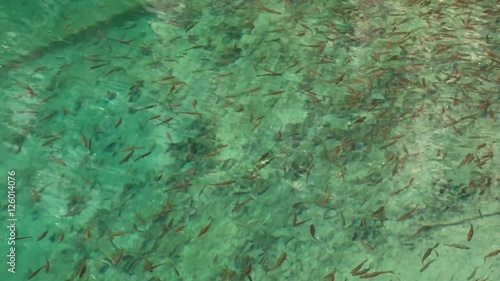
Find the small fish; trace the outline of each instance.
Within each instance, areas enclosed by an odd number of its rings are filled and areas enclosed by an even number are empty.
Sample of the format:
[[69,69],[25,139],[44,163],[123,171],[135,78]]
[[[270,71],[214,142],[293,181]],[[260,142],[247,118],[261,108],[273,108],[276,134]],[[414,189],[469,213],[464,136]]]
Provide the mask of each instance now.
[[177,77],[173,76],[166,76],[164,77],[163,77],[156,81],[157,82],[163,81],[170,80]]
[[114,237],[117,237],[125,235],[131,233],[127,231],[122,231],[118,232],[110,233],[109,236],[110,240],[113,240]]
[[145,153],[140,156],[133,161],[137,161],[148,156],[153,152],[151,151],[146,153]]
[[260,120],[256,122],[252,129],[253,132],[257,127],[261,125],[262,121]]
[[468,276],[467,280],[472,280],[470,279],[474,278],[475,275],[478,268],[477,266],[472,273]]
[[396,221],[403,221],[407,219],[417,210],[417,206],[413,208],[404,214],[399,217]]
[[420,227],[413,236],[415,236],[421,233],[422,232],[426,231],[432,228],[434,226],[430,225],[424,225]]
[[249,264],[244,270],[242,274],[242,277],[247,277],[247,276],[249,277],[252,270],[252,264]]
[[360,276],[358,277],[362,279],[363,279],[375,277],[383,274],[394,274],[394,272],[392,271],[378,271],[380,272],[376,272],[364,274]]
[[257,162],[261,162],[265,160],[270,154],[270,152],[267,152],[265,153],[261,156]]
[[207,225],[199,232],[198,237],[200,237],[206,233],[207,233],[211,226],[212,222],[211,222]]
[[134,150],[132,150],[129,154],[122,159],[121,159],[119,163],[120,165],[130,160],[134,153]]
[[431,254],[433,250],[439,246],[439,243],[437,243],[432,247],[427,249],[423,256],[422,260],[422,264],[426,258]]
[[226,186],[232,184],[236,182],[236,180],[229,180],[227,181],[221,182],[213,184],[211,185],[218,186]]
[[171,117],[163,120],[158,124],[156,125],[159,126],[163,124],[167,124],[174,119],[172,118],[174,117]]
[[33,272],[28,276],[28,280],[32,279],[33,278],[44,268],[46,267],[44,266],[43,266],[39,268]]
[[58,243],[61,243],[64,239],[64,231],[61,231],[61,234],[59,240],[58,238]]
[[85,137],[83,133],[81,133],[81,136],[82,142],[85,148],[89,147],[88,146],[88,142]]
[[82,264],[81,266],[77,272],[77,276],[80,278],[82,278],[83,277],[85,273],[87,268],[86,261],[85,259],[82,260]]
[[63,137],[61,136],[57,136],[48,140],[42,144],[43,147],[52,145],[52,143],[53,143]]
[[141,149],[144,147],[132,146],[131,147],[127,147],[121,150],[121,152],[125,152],[133,150]]
[[311,220],[312,219],[308,219],[303,221],[298,222],[297,219],[297,215],[295,212],[292,225],[293,227],[300,226],[300,225],[305,223]]
[[471,248],[465,245],[457,244],[444,244],[444,246],[456,248],[461,249],[465,249],[467,250]]
[[17,237],[16,235],[15,240],[17,241],[27,239],[32,238],[32,236],[21,237]]
[[364,264],[367,260],[366,258],[364,261],[359,264],[354,268],[351,271],[351,275],[356,276],[357,274],[355,273],[358,273],[363,266]]
[[257,87],[246,91],[242,93],[242,95],[245,94],[247,94],[255,92],[261,89],[261,87]]
[[467,241],[471,241],[472,237],[473,239],[474,230],[473,226],[474,225],[470,224],[470,229],[467,235]]
[[176,275],[176,276],[180,277],[180,273],[178,269],[174,266],[173,267],[174,271]]
[[267,94],[265,94],[266,96],[277,95],[281,94],[285,92],[284,90],[277,90],[279,91],[274,91],[270,92]]
[[271,9],[264,6],[262,5],[264,4],[258,3],[257,4],[257,8],[264,11],[269,13],[281,15],[282,13],[278,11],[274,10]]
[[181,184],[175,183],[172,188],[171,188],[165,191],[177,190],[189,188],[189,187],[193,185],[190,183]]
[[484,261],[486,261],[487,258],[493,257],[500,254],[500,249],[498,250],[496,250],[488,254],[484,257]]
[[107,72],[104,76],[105,77],[121,69],[122,70],[124,69],[121,67],[117,67],[115,68],[114,68]]
[[151,272],[156,268],[162,265],[164,264],[162,263],[161,263],[157,265],[152,265],[150,261],[147,258],[145,262],[144,272]]
[[39,191],[38,193],[35,189],[31,189],[31,195],[33,199],[34,202],[39,202],[40,198]]
[[361,244],[366,248],[369,250],[372,250],[370,251],[374,250],[374,246],[370,245],[370,244],[363,240],[360,240]]
[[420,270],[420,272],[422,272],[426,270],[429,266],[431,264],[435,261],[435,260],[435,259],[428,262],[424,265],[423,266]]
[[49,155],[51,159],[57,163],[58,164],[62,166],[67,166],[67,165],[64,161],[59,158],[56,157],[52,155]]
[[280,141],[282,138],[282,130],[281,132],[282,128],[282,125],[281,125],[276,135],[276,141]]
[[122,118],[120,118],[115,125],[115,128],[119,127],[122,123],[123,119],[122,121]]
[[95,65],[90,68],[90,70],[96,69],[104,66],[109,65],[109,61],[108,63],[98,64],[100,65]]
[[48,273],[49,273],[50,269],[50,263],[48,258],[46,258],[46,263],[44,267],[45,267],[45,272]]
[[350,126],[357,124],[362,123],[366,120],[366,117],[362,117],[356,120],[352,123],[351,124]]
[[182,232],[185,228],[185,226],[180,226],[176,228],[174,232],[174,234],[176,234]]
[[38,241],[39,241],[43,239],[47,234],[49,230],[48,228],[35,240]]
[[309,229],[310,231],[311,236],[314,240],[318,241],[316,237],[315,236],[315,231],[316,233],[315,226],[312,224],[311,224]]
[[121,260],[123,256],[124,252],[124,248],[121,248],[121,249],[118,255],[114,260],[113,258],[113,264],[114,266],[118,265],[118,264]]
[[286,259],[287,255],[286,253],[282,253],[278,259],[275,265],[270,269],[269,268],[269,272],[274,270],[280,266]]
[[157,106],[157,104],[154,104],[150,105],[140,108],[135,111],[138,111],[136,112],[141,111],[153,108]]
[[357,276],[366,274],[367,272],[371,270],[371,269],[369,266],[368,268],[360,270],[353,275],[353,276]]
[[86,229],[84,237],[86,238],[84,239],[88,239],[87,240],[91,238],[91,229],[90,227]]
[[232,213],[233,212],[237,211],[249,202],[255,199],[251,197],[247,199],[241,203],[239,203],[239,202],[234,205],[236,206],[232,209]]
[[186,33],[190,30],[195,27],[198,22],[193,22],[195,23],[192,23],[186,28],[185,33]]
[[335,267],[334,270],[323,278],[328,280],[326,281],[335,281],[335,275],[337,271],[337,270]]

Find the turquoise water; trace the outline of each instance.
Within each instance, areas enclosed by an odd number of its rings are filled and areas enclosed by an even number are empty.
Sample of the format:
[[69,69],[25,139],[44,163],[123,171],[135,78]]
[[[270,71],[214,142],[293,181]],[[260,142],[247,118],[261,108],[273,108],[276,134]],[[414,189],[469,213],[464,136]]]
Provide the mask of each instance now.
[[82,1],[0,2],[0,59],[2,162],[5,191],[1,215],[4,225],[0,241],[3,258],[0,280],[357,280],[500,280],[499,132],[500,98],[499,5],[493,1],[388,1]]

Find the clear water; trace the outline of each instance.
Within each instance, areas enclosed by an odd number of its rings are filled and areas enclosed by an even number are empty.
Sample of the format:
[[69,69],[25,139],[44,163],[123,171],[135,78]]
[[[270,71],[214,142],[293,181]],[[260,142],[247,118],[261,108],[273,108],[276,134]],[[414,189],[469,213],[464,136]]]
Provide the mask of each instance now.
[[495,1],[225,1],[1,1],[0,12],[1,157],[4,187],[1,217],[5,225],[0,235],[3,260],[0,280],[297,280],[395,280],[408,281],[441,280],[500,280],[500,210],[499,169],[500,68],[499,4]]

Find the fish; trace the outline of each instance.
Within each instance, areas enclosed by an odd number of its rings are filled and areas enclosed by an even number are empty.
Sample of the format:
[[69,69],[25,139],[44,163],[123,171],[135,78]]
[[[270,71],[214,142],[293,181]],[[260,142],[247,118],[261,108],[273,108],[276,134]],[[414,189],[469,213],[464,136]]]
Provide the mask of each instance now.
[[42,144],[43,147],[52,145],[52,143],[53,143],[63,137],[61,136],[58,136],[54,137],[48,140]]
[[323,278],[326,279],[329,281],[335,281],[335,275],[337,271],[337,270],[335,267],[334,270]]
[[361,244],[366,248],[369,250],[372,250],[370,251],[374,250],[374,246],[370,245],[370,244],[363,240],[360,240]]
[[33,272],[28,276],[28,280],[32,279],[33,278],[44,268],[46,267],[44,266],[43,266],[39,268]]
[[468,233],[467,236],[467,241],[471,241],[471,240],[473,237],[474,233],[474,229],[472,224],[470,224],[470,228]]
[[146,120],[146,123],[150,121],[151,120],[158,119],[162,116],[160,115],[156,115],[152,117],[150,117],[150,118]]
[[64,231],[61,231],[61,234],[59,240],[58,238],[58,243],[61,243],[64,239]]
[[16,235],[15,240],[17,241],[27,239],[32,238],[32,236],[18,237]]
[[88,146],[88,142],[83,133],[81,133],[81,137],[83,145],[85,148],[88,148],[89,144]]
[[117,122],[114,127],[116,128],[120,126],[122,123],[123,119],[121,117]]
[[85,273],[87,268],[86,261],[85,259],[82,260],[82,264],[81,266],[77,272],[77,276],[80,278],[82,278],[83,277]]
[[500,249],[498,250],[494,250],[496,251],[491,252],[484,257],[484,261],[486,261],[487,258],[490,258],[500,254]]
[[422,264],[426,258],[431,254],[433,250],[439,246],[439,243],[437,243],[432,247],[427,249],[423,256],[422,260]]
[[424,225],[420,227],[413,236],[415,236],[421,233],[422,232],[426,231],[432,228],[434,226],[430,225]]
[[468,277],[467,280],[472,280],[470,279],[474,278],[475,275],[478,268],[477,266],[471,273]]
[[249,202],[255,199],[251,197],[247,199],[241,203],[239,203],[239,202],[235,204],[235,206],[232,210],[232,212],[238,211],[238,210]]
[[236,182],[236,180],[229,180],[227,181],[221,182],[212,184],[212,185],[217,186],[226,186],[232,184]]
[[286,259],[287,255],[286,253],[282,253],[275,264],[268,272],[270,272],[274,270],[280,266]]
[[244,270],[242,274],[242,277],[248,277],[246,276],[250,277],[250,274],[252,270],[252,264],[250,263]]
[[310,231],[310,233],[313,239],[317,241],[318,241],[316,237],[315,236],[315,231],[316,233],[315,226],[312,224],[311,224],[309,229]]
[[211,226],[212,222],[211,222],[207,225],[199,232],[198,237],[200,237],[206,233],[207,233]]
[[465,249],[467,250],[471,248],[465,245],[457,244],[444,244],[444,246],[456,248],[461,249]]
[[376,272],[364,274],[360,276],[359,277],[359,278],[364,279],[375,277],[383,274],[394,274],[394,272],[392,271],[378,271],[380,272]]
[[305,223],[311,220],[312,219],[308,219],[303,221],[297,222],[297,215],[295,212],[294,216],[292,226],[295,227]]
[[148,156],[153,152],[151,151],[146,153],[145,153],[135,159],[134,161],[137,161]]
[[122,159],[121,159],[119,163],[120,165],[130,160],[134,153],[134,150],[133,150],[128,154]]
[[357,274],[360,270],[364,264],[368,259],[365,259],[364,261],[359,264],[354,268],[351,270],[351,274],[352,276],[356,276]]
[[88,239],[87,240],[91,238],[91,229],[90,227],[86,229],[84,237],[86,238],[84,239]]
[[105,77],[119,70],[125,70],[121,67],[118,67],[114,68],[107,72],[104,76]]
[[31,195],[33,199],[34,202],[39,202],[40,198],[39,191],[38,193],[35,189],[31,189]]
[[349,128],[356,124],[358,124],[363,123],[366,119],[368,117],[362,117],[358,119],[351,123],[348,127]]
[[118,255],[114,260],[113,258],[113,264],[114,266],[118,265],[118,264],[121,260],[123,256],[124,252],[124,248],[121,248],[121,249]]
[[267,93],[269,94],[265,94],[266,96],[277,95],[281,94],[285,92],[284,90],[276,90],[278,91],[274,91]]
[[422,272],[426,270],[429,266],[431,264],[435,261],[435,260],[435,259],[428,262],[424,265],[423,266],[420,270],[420,272]]
[[95,65],[91,67],[90,66],[90,70],[96,69],[104,66],[109,65],[109,62],[101,64],[98,65]]
[[416,211],[418,207],[417,206],[413,208],[404,214],[399,217],[396,221],[403,221],[407,219]]
[[39,241],[43,239],[47,234],[49,230],[48,228],[42,233],[41,234],[37,239],[36,241]]
[[151,272],[156,268],[162,265],[164,264],[162,263],[161,263],[157,265],[152,265],[150,261],[147,259],[146,258],[145,263],[144,272]]
[[121,232],[117,232],[111,233],[109,235],[109,239],[112,240],[113,240],[114,237],[117,237],[125,235],[131,233],[127,231],[119,231]]
[[62,166],[67,166],[67,165],[64,161],[59,158],[56,157],[52,155],[49,155],[51,159],[57,163],[58,164]]
[[163,124],[167,124],[174,119],[172,118],[174,117],[171,117],[163,120],[158,124],[155,126],[159,126]]
[[44,267],[45,267],[45,272],[48,273],[49,273],[50,269],[50,263],[48,258],[46,258],[46,263]]

